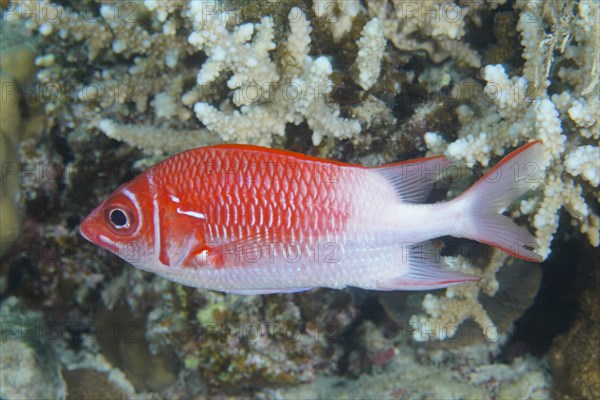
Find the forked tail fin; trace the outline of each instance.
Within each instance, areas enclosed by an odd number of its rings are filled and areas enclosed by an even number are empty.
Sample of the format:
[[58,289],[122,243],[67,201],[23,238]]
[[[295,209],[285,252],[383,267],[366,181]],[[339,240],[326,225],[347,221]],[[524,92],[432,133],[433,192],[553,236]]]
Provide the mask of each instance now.
[[519,226],[510,219],[500,213],[519,197],[531,189],[539,185],[542,181],[544,165],[544,147],[540,141],[534,141],[516,150],[505,157],[495,166],[491,169],[470,188],[453,201],[462,202],[462,206],[465,211],[465,222],[462,228],[462,236],[468,238],[497,247],[516,257],[530,261],[541,262],[543,258],[536,252],[539,247],[534,236],[524,227]]

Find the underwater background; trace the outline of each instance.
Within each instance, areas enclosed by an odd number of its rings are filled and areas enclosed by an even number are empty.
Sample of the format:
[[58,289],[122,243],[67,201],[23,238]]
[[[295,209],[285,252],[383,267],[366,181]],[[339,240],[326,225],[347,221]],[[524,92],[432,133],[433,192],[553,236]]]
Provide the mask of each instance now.
[[[600,256],[599,247],[600,120],[599,115],[600,3],[596,1],[427,0],[225,1],[0,1],[0,149],[2,172],[0,207],[0,399],[237,398],[280,399],[352,398],[441,399],[600,398]],[[441,238],[438,245],[449,266],[481,276],[481,281],[429,292],[378,292],[355,289],[314,289],[305,293],[241,296],[185,287],[138,269],[81,238],[78,223],[117,187],[159,161],[182,150],[219,143],[251,143],[367,166],[443,154],[455,163],[457,173],[439,182],[429,202],[455,197],[514,148],[541,139],[547,155],[540,185],[507,209],[505,213],[536,235],[544,261],[539,264],[522,262],[488,246],[468,240]]]

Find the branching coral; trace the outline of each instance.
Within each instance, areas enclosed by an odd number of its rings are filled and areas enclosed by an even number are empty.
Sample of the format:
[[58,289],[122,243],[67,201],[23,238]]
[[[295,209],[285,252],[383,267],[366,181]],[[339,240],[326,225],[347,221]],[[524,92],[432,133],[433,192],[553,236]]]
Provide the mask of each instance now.
[[[482,96],[473,100],[471,106],[461,105],[455,110],[462,124],[456,141],[447,144],[439,133],[430,132],[425,135],[425,141],[433,154],[444,153],[452,159],[488,165],[492,157],[504,154],[508,148],[518,146],[532,139],[542,139],[546,149],[546,165],[533,166],[536,171],[547,169],[540,191],[521,201],[519,209],[513,211],[513,216],[528,215],[541,248],[540,252],[546,258],[551,252],[550,245],[558,226],[559,210],[564,207],[587,236],[592,245],[599,246],[599,218],[597,213],[598,181],[600,174],[600,152],[598,146],[600,123],[597,110],[589,107],[598,104],[597,81],[597,60],[600,53],[600,39],[598,35],[600,6],[596,2],[580,1],[577,8],[578,16],[571,15],[569,6],[554,10],[554,3],[535,3],[536,7],[530,7],[521,11],[519,23],[524,51],[524,76],[509,77],[502,65],[488,65],[483,70],[483,78],[487,83]],[[490,323],[477,298],[479,288],[475,283],[460,287],[448,289],[445,298],[428,294],[423,304],[428,316],[413,316],[412,323],[421,326],[455,324],[472,317],[484,330]],[[576,20],[572,38],[566,33],[564,21]],[[551,63],[568,59],[572,62],[559,66],[557,73],[552,74]],[[547,92],[550,85],[561,82],[562,91],[551,95]],[[483,282],[492,278],[496,271],[488,268]],[[417,332],[417,340],[428,340]],[[549,64],[540,66],[540,58]],[[459,300],[454,299],[459,292]]]
[[[305,120],[313,132],[313,144],[319,144],[323,137],[351,138],[362,131],[359,121],[340,117],[340,107],[328,98],[334,86],[330,77],[333,72],[332,62],[325,56],[309,57],[311,26],[301,8],[293,7],[289,10],[287,40],[281,41],[276,48],[275,34],[283,29],[272,14],[263,15],[258,22],[247,22],[237,13],[224,10],[221,2],[156,2],[130,3],[131,9],[123,10],[124,5],[108,1],[100,3],[98,16],[89,17],[84,9],[77,11],[42,0],[26,0],[15,7],[7,18],[26,20],[28,27],[46,37],[57,35],[67,43],[83,41],[87,48],[86,62],[106,67],[81,81],[69,82],[76,89],[68,100],[87,105],[99,104],[104,113],[128,115],[127,105],[134,104],[137,112],[144,115],[150,104],[157,120],[170,131],[180,129],[191,131],[192,109],[206,128],[203,132],[218,134],[224,140],[270,145],[274,135],[283,135],[288,123],[299,124]],[[73,77],[65,76],[64,64],[83,61],[57,58],[55,67],[42,69],[38,75],[39,80],[46,83],[70,81]],[[384,43],[380,39],[378,54],[368,65],[361,61],[361,75],[372,81],[378,76]],[[151,134],[146,141],[139,141],[139,132],[134,138],[123,134],[119,139],[154,152],[166,141],[154,142]],[[198,70],[180,61],[193,54],[206,56]],[[50,21],[42,15],[50,6],[58,17]],[[162,149],[167,152],[183,147],[170,145]],[[190,87],[189,80],[196,74],[196,85]],[[181,32],[189,32],[185,41],[180,40]],[[48,111],[55,111],[61,104],[53,104]],[[123,61],[115,66],[110,57]],[[145,18],[150,22],[143,24],[137,22]],[[369,46],[374,40],[366,40],[364,46]],[[192,148],[207,141],[199,140]],[[98,127],[95,120],[89,128]]]
[[[597,57],[600,52],[598,41],[598,21],[590,25],[586,23],[598,17],[599,7],[597,3],[581,1],[578,6],[578,18],[569,14],[569,8],[556,11],[550,3],[539,3],[535,21],[531,21],[531,9],[521,11],[519,26],[522,35],[525,63],[523,70],[525,75],[509,78],[503,65],[489,65],[484,68],[483,77],[487,83],[482,96],[474,100],[471,106],[462,105],[457,111],[459,118],[469,115],[461,127],[458,140],[448,144],[444,142],[439,134],[431,132],[424,136],[433,153],[443,152],[453,159],[480,163],[486,167],[492,156],[503,155],[508,148],[520,145],[532,139],[542,139],[547,151],[546,165],[537,167],[541,169],[547,167],[546,180],[542,184],[542,193],[521,202],[519,213],[529,215],[544,256],[549,256],[551,242],[558,225],[558,210],[564,206],[579,224],[594,246],[598,245],[598,217],[594,208],[585,198],[598,201],[597,181],[600,167],[600,155],[597,142],[600,130],[597,109],[592,109],[598,102],[598,92],[590,89],[597,86]],[[551,39],[567,34],[556,32],[566,18],[576,20],[571,43],[560,47],[560,42]],[[555,62],[569,59],[573,63],[558,66],[556,75],[552,75],[550,67],[544,67],[541,73],[538,61],[540,57]],[[552,84],[562,82],[561,92],[550,95],[547,89]],[[548,47],[540,49],[540,38],[549,37]],[[590,57],[585,52],[591,52],[597,56]],[[561,10],[567,15],[555,15]],[[546,29],[553,30],[551,35]]]
[[[462,7],[449,0],[443,1],[423,1],[417,2],[401,0],[373,0],[368,2],[368,9],[369,15],[377,17],[383,22],[385,35],[399,50],[410,51],[423,50],[427,53],[431,60],[437,63],[444,61],[447,57],[452,57],[472,67],[479,67],[481,63],[480,56],[464,42],[460,40],[465,35],[465,22],[470,15],[474,15],[468,6]],[[471,7],[475,6],[478,2],[470,2]]]
[[468,260],[461,257],[453,260],[453,269],[482,276],[482,280],[478,282],[470,282],[459,286],[448,288],[443,296],[438,296],[431,294],[426,295],[423,302],[423,308],[427,315],[415,315],[409,320],[414,329],[413,336],[417,341],[444,340],[455,335],[460,328],[460,324],[467,319],[472,318],[481,328],[486,338],[491,341],[498,341],[500,333],[498,329],[478,300],[480,290],[489,296],[493,296],[498,288],[498,282],[496,278],[496,274],[508,257],[503,253],[496,251],[489,263],[482,272]]
[[[327,102],[327,95],[333,90],[329,75],[334,71],[330,62],[325,56],[315,58],[308,56],[310,41],[310,25],[300,8],[292,8],[289,14],[290,35],[284,45],[291,56],[291,64],[280,73],[276,72],[276,65],[270,58],[268,52],[274,48],[272,24],[267,16],[256,25],[248,23],[236,27],[232,33],[227,31],[228,14],[217,13],[209,18],[201,7],[190,7],[190,13],[195,22],[195,32],[190,35],[189,42],[208,53],[209,58],[203,65],[198,76],[198,84],[202,85],[215,79],[221,70],[228,68],[234,73],[227,83],[230,89],[235,89],[232,99],[226,99],[219,109],[205,102],[198,102],[193,106],[197,116],[209,130],[217,132],[226,140],[236,139],[243,142],[252,142],[266,145],[270,144],[272,134],[284,135],[286,123],[300,124],[305,119],[313,132],[313,144],[318,145],[324,136],[347,138],[361,131],[358,121],[340,118],[338,106]],[[231,102],[242,107],[238,110],[232,107]],[[255,30],[256,34],[252,43],[248,43]]]
[[484,1],[465,1],[464,7],[449,0],[441,1],[374,0],[367,1],[367,11],[362,7],[359,1],[353,0],[337,0],[336,2],[324,1],[313,1],[313,8],[315,15],[326,23],[336,42],[351,31],[353,20],[362,12],[367,12],[369,16],[378,18],[381,22],[385,38],[391,41],[396,48],[405,51],[425,51],[432,61],[439,63],[450,57],[473,67],[479,67],[481,63],[480,56],[467,44],[461,40],[465,34],[465,21],[472,19],[478,23],[481,11],[488,7],[495,7],[504,1],[492,1],[488,4]]
[[219,143],[220,139],[203,129],[184,131],[186,130],[168,130],[151,126],[128,125],[115,123],[114,121],[107,119],[103,119],[98,124],[98,128],[109,137],[114,139],[128,142],[130,145],[160,154],[164,152],[175,153],[194,147]]
[[326,0],[315,0],[313,3],[313,12],[316,17],[327,23],[329,29],[333,37],[334,42],[339,42],[343,37],[345,35],[351,31],[354,18],[360,13],[364,11],[359,0],[338,0],[334,1]]
[[229,88],[236,91],[233,95],[237,106],[249,104],[252,100],[242,94],[240,88],[251,82],[256,82],[260,85],[277,82],[279,78],[274,64],[269,57],[269,52],[275,48],[274,37],[274,27],[271,17],[264,16],[258,24],[246,23],[234,27],[233,32],[228,32],[227,25],[236,18],[235,13],[219,12],[207,12],[207,4],[203,2],[197,2],[191,1],[189,14],[194,23],[194,30],[188,38],[189,43],[206,53],[208,58],[201,67],[197,77],[197,85],[203,85],[213,82],[222,73],[227,70],[233,73],[226,83]]
[[[95,7],[75,3],[64,6],[44,0],[26,0],[12,4],[4,18],[15,23],[22,21],[31,30],[38,33],[52,44],[48,53],[41,57],[38,64],[42,67],[36,77],[43,86],[35,86],[42,92],[35,95],[46,100],[46,111],[50,116],[68,107],[78,108],[77,112],[82,113],[102,111],[104,117],[111,115],[127,116],[130,112],[130,106],[134,106],[137,115],[144,114],[150,105],[154,111],[154,117],[165,125],[164,120],[169,120],[169,132],[191,120],[193,112],[181,102],[184,83],[196,73],[180,61],[197,50],[185,40],[174,40],[177,29],[188,29],[192,24],[182,17],[188,7],[185,2],[172,2],[162,5],[147,2],[150,9],[156,12],[156,18],[151,18],[149,10],[141,3],[123,3],[104,1]],[[98,118],[84,121],[89,129],[97,128]],[[44,92],[49,87],[54,88],[56,95],[50,96]],[[90,68],[78,70],[75,66],[88,64]],[[148,18],[149,24],[138,23]],[[149,149],[153,151],[158,147],[154,145]],[[74,47],[80,51],[70,51]],[[151,144],[151,137],[146,143]]]
[[359,72],[358,82],[365,90],[369,89],[376,81],[379,76],[381,63],[385,48],[385,41],[382,23],[376,18],[374,18],[365,25],[361,38],[358,43],[360,49],[357,56],[357,63],[360,73]]

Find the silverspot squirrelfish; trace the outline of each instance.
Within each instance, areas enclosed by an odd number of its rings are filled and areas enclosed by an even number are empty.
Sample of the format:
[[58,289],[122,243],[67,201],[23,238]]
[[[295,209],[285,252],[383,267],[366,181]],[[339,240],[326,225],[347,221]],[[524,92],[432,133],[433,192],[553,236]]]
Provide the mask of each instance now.
[[257,294],[295,292],[317,287],[342,288],[350,286],[376,290],[421,290],[442,288],[479,278],[443,268],[441,257],[433,257],[423,244],[435,238],[448,235],[489,244],[522,259],[539,262],[535,237],[500,212],[540,181],[531,177],[545,160],[542,142],[534,141],[509,154],[462,194],[449,201],[423,205],[436,181],[450,162],[442,156],[371,167],[329,161],[291,152],[246,145],[220,145],[188,150],[166,159],[120,187],[82,221],[79,231],[86,239],[116,254],[136,267],[185,285],[240,294]]

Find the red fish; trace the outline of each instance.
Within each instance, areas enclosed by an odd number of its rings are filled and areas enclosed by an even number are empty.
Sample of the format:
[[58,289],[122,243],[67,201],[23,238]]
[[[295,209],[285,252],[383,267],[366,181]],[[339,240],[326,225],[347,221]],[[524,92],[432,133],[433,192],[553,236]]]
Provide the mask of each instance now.
[[437,178],[453,166],[443,157],[425,158],[370,168],[315,158],[291,152],[246,145],[220,145],[189,150],[166,159],[119,188],[82,221],[79,231],[86,239],[113,252],[136,267],[185,285],[241,294],[259,294],[303,291],[314,287],[343,288],[349,286],[378,290],[414,290],[442,288],[479,278],[442,268],[442,258],[423,243],[444,235],[472,239],[495,246],[519,258],[539,262],[535,237],[500,212],[512,202],[538,183],[537,175],[543,162],[544,152],[541,142],[532,142],[508,155],[470,188],[453,200],[431,204],[423,204]]

